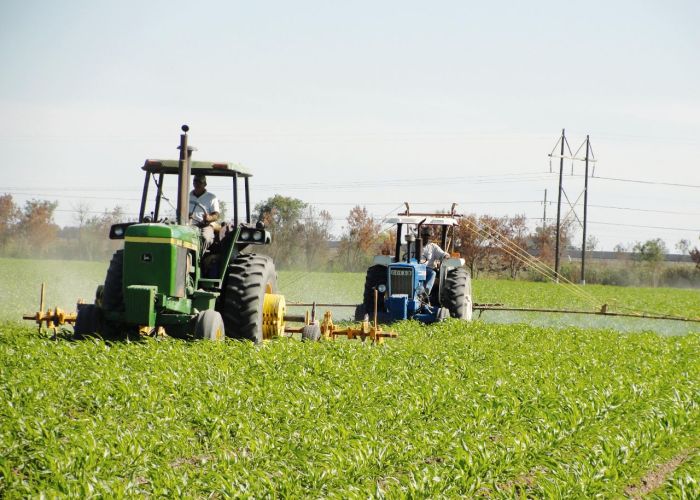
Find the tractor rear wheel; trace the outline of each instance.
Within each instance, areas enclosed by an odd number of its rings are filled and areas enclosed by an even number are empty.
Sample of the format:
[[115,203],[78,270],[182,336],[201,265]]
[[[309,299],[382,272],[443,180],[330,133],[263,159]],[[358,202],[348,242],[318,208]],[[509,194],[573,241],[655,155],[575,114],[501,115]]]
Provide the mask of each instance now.
[[107,310],[115,310],[119,311],[124,309],[123,286],[123,250],[117,250],[113,255],[107,273],[104,286],[102,292],[102,307]]
[[225,329],[222,317],[220,313],[214,310],[209,309],[200,312],[196,318],[195,327],[195,337],[200,339],[216,341],[222,341],[225,337]]
[[441,289],[441,304],[449,310],[451,317],[461,319],[471,319],[471,279],[469,274],[465,268],[459,267],[457,268],[449,269],[446,273],[443,285]]
[[275,293],[277,289],[277,278],[274,264],[271,258],[265,255],[249,254],[243,254],[238,256],[229,264],[222,293],[216,308],[222,315],[227,336],[235,338],[249,340],[259,344],[263,339],[263,308],[265,295],[269,293]]
[[[374,289],[381,285],[387,286],[387,266],[378,264],[368,268],[366,275],[363,298],[363,302],[364,312],[362,312],[362,318],[355,318],[361,321],[367,313],[371,318],[374,313]],[[380,292],[377,299],[377,307],[378,311],[383,312],[385,308],[384,301],[384,294]],[[361,312],[356,310],[356,316]]]

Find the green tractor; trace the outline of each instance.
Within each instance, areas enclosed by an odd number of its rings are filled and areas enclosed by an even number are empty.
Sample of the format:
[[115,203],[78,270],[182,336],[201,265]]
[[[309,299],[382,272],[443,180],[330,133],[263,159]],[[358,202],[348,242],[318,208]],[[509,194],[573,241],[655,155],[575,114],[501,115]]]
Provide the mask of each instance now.
[[[109,338],[135,334],[148,335],[166,334],[173,337],[219,340],[228,337],[256,342],[281,335],[284,330],[285,299],[277,293],[277,279],[274,263],[270,257],[245,251],[251,246],[270,244],[271,238],[262,223],[252,224],[249,184],[250,173],[236,164],[216,162],[191,161],[193,148],[188,145],[188,127],[184,124],[180,138],[179,160],[146,160],[142,168],[145,177],[138,221],[116,224],[110,228],[110,238],[124,240],[123,248],[115,252],[110,263],[104,284],[98,287],[94,304],[79,304],[74,329],[76,336],[96,333]],[[216,227],[214,243],[205,249],[200,228],[192,224],[189,212],[189,182],[192,175],[231,178],[233,193],[233,220]],[[178,190],[176,221],[169,221],[160,215],[165,179],[177,178]],[[239,220],[239,183],[243,180],[245,217]],[[154,184],[155,194],[149,204],[149,188]]]

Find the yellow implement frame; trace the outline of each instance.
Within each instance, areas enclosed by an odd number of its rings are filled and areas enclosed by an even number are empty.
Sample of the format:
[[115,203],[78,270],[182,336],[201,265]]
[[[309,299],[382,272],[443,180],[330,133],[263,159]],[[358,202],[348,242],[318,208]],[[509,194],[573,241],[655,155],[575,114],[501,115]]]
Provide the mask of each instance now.
[[[41,284],[40,302],[39,311],[31,315],[24,315],[23,320],[32,320],[36,322],[38,326],[39,332],[41,332],[44,325],[48,328],[53,330],[55,335],[59,326],[67,323],[70,324],[74,324],[77,318],[77,313],[65,311],[56,306],[54,309],[48,309],[44,312],[45,298],[45,291],[46,287],[45,282]],[[78,304],[82,303],[82,300],[78,300]]]
[[[358,339],[364,341],[369,339],[374,343],[383,343],[386,338],[398,338],[397,332],[382,330],[377,321],[377,307],[378,293],[375,289],[375,314],[372,322],[366,319],[357,326],[353,326],[339,327],[333,323],[332,314],[330,310],[325,311],[323,319],[320,323],[321,334],[324,339],[333,340],[337,337],[345,337],[350,340]],[[310,314],[307,310],[304,321],[305,326],[316,323],[315,316],[315,303]],[[301,333],[304,327],[295,328],[287,327],[284,331],[288,333]]]

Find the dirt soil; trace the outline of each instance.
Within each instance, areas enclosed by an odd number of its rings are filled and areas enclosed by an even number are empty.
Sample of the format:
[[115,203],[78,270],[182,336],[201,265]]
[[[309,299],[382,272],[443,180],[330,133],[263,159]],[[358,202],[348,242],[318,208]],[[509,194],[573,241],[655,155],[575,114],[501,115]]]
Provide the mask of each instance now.
[[682,451],[670,460],[660,465],[653,470],[649,472],[636,484],[629,485],[625,490],[625,493],[629,498],[640,499],[659,488],[670,475],[682,464],[700,451],[699,447],[692,447]]

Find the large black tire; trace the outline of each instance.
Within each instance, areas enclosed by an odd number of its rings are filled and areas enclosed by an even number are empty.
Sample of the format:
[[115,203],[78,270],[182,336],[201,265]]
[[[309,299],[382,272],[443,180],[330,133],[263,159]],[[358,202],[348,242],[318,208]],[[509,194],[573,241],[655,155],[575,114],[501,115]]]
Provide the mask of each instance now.
[[[387,266],[378,264],[368,268],[365,281],[363,299],[364,313],[369,314],[372,318],[374,311],[374,289],[381,285],[387,286],[388,272]],[[377,308],[379,312],[383,312],[385,310],[384,295],[383,293],[378,293]]]
[[472,302],[467,303],[467,298],[471,296],[471,280],[468,272],[465,268],[459,267],[457,268],[449,269],[446,273],[441,293],[441,305],[448,309],[452,318],[464,319],[468,318],[467,309]]
[[102,305],[103,309],[113,311],[124,311],[123,284],[123,250],[117,250],[113,255],[108,269],[102,294]]
[[75,338],[81,338],[87,335],[91,335],[99,332],[101,320],[100,311],[98,307],[94,304],[80,304],[78,307],[77,315],[74,327],[74,334]]
[[217,309],[222,315],[225,327],[226,335],[233,338],[249,340],[259,344],[263,339],[262,327],[263,323],[263,307],[265,292],[277,293],[277,278],[274,264],[271,258],[265,255],[249,254],[238,255],[229,265],[222,293],[217,305]]

